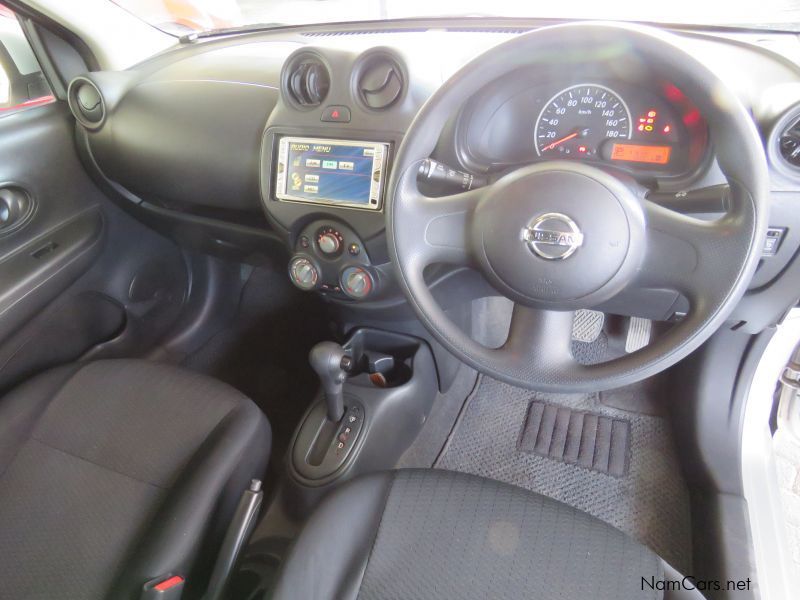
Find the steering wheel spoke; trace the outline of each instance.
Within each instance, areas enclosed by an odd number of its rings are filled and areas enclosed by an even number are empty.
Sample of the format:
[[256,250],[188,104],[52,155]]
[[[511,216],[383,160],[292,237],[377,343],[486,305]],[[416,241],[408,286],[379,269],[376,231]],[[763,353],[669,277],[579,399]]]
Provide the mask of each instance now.
[[419,238],[416,245],[418,249],[416,259],[418,268],[423,268],[434,263],[446,263],[456,265],[467,265],[472,263],[470,236],[471,219],[476,207],[486,192],[486,188],[478,188],[442,197],[430,197],[423,194],[418,188],[416,182],[416,166],[406,171],[398,188],[398,193],[402,194],[403,212],[405,219],[415,222],[407,229],[408,233]]
[[713,221],[702,220],[665,207],[648,200],[643,200],[646,217],[648,240],[646,253],[634,285],[644,288],[667,288],[681,292],[694,302],[698,302],[709,289],[722,279],[732,277],[742,264],[724,260],[727,253],[732,253],[731,258],[741,253],[741,236],[736,233],[742,229],[736,215],[728,215]]

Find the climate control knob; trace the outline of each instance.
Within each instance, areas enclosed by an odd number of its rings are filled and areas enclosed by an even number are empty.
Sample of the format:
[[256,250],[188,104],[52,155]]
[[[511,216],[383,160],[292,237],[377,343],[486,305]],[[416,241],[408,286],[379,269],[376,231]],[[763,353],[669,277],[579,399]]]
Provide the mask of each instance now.
[[340,283],[342,291],[348,296],[354,299],[359,300],[363,299],[370,295],[374,287],[374,282],[370,273],[365,269],[361,267],[347,267],[342,271]]
[[293,258],[290,262],[289,269],[290,278],[293,284],[302,290],[309,291],[316,288],[319,280],[319,272],[316,266],[308,259],[301,256]]
[[318,239],[318,245],[321,252],[328,255],[333,255],[338,253],[341,248],[341,242],[339,238],[335,233],[328,232],[320,235]]

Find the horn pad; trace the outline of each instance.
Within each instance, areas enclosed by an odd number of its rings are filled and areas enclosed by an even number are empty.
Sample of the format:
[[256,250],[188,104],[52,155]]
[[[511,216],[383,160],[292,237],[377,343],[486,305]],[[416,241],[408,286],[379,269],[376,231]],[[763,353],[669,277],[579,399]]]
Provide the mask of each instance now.
[[644,252],[644,215],[635,194],[618,179],[598,169],[578,163],[560,161],[537,164],[514,172],[495,183],[478,205],[472,227],[473,240],[484,273],[500,292],[518,302],[542,308],[566,310],[595,306],[617,294],[636,272]]

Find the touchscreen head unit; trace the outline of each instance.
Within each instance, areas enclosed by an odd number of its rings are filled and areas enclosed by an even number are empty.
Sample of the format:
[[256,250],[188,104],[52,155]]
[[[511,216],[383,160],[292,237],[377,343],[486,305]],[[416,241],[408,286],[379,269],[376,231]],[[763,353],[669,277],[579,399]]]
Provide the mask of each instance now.
[[279,141],[276,175],[275,195],[278,200],[332,205],[354,208],[377,210],[381,209],[385,166],[387,161],[389,144],[384,143],[312,138],[282,137]]

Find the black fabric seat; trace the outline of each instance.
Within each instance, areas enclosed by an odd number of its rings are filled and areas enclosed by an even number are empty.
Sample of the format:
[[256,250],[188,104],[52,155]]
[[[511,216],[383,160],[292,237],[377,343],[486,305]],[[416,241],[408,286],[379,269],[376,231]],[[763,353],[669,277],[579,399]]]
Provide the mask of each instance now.
[[[376,599],[553,599],[657,599],[665,596],[642,581],[681,580],[680,576],[650,550],[602,521],[557,501],[503,483],[458,473],[436,470],[403,470],[366,476],[345,485],[326,499],[306,524],[284,565],[273,599]],[[668,593],[669,598],[702,598],[698,592]]]
[[0,598],[31,599],[139,599],[144,582],[166,574],[186,575],[189,589],[202,590],[219,544],[240,496],[251,478],[263,476],[270,449],[270,428],[264,416],[251,401],[224,383],[170,366],[135,360],[112,360],[57,368],[27,382],[0,400]]

